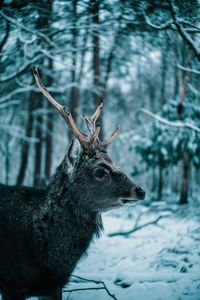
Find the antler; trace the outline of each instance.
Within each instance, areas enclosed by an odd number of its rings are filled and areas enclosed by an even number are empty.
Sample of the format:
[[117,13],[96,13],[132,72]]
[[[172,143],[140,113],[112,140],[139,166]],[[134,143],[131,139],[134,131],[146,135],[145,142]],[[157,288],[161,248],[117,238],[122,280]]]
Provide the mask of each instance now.
[[118,134],[120,130],[120,125],[118,125],[114,132],[113,132],[107,140],[102,143],[102,146],[106,148],[114,141]]
[[[98,118],[101,112],[103,105],[103,101],[101,101],[98,106],[94,114],[90,117],[84,114],[81,115],[81,117],[84,121],[90,133],[93,133],[95,131],[96,125],[96,121]],[[106,148],[112,143],[117,136],[120,130],[120,125],[118,125],[114,132],[113,132],[107,140],[101,143],[97,137],[97,141],[101,144],[101,147]]]
[[75,136],[79,141],[83,148],[83,149],[88,150],[90,149],[97,138],[99,134],[100,130],[100,126],[97,126],[97,127],[93,133],[90,138],[79,129],[76,125],[72,117],[70,110],[65,106],[60,105],[57,101],[52,98],[54,97],[52,97],[44,86],[40,78],[39,73],[37,67],[33,67],[33,72],[36,82],[38,86],[41,91],[52,104],[59,112],[66,122],[72,131]]
[[101,112],[103,105],[103,101],[101,101],[97,107],[97,108],[94,114],[90,117],[85,114],[82,114],[81,117],[84,121],[90,133],[95,131],[96,125],[96,121],[98,118]]
[[96,121],[98,118],[101,112],[103,106],[103,102],[100,103],[97,108],[94,114],[90,117],[84,114],[81,115],[81,116],[85,123],[88,129],[91,134],[90,137],[89,137],[78,128],[74,121],[70,111],[69,108],[60,104],[52,97],[44,86],[40,78],[39,73],[37,67],[33,67],[33,72],[36,82],[38,86],[41,91],[45,96],[59,112],[70,128],[75,136],[79,141],[83,148],[83,149],[88,151],[91,150],[94,145],[97,147],[106,148],[111,144],[118,134],[120,129],[120,128],[119,124],[117,128],[105,142],[101,143],[98,137],[100,132],[100,126],[98,123],[96,126]]

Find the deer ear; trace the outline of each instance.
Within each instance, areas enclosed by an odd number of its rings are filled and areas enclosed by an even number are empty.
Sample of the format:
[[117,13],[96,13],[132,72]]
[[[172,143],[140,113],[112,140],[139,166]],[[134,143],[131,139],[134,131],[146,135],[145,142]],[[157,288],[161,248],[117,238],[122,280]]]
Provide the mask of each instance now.
[[73,166],[78,157],[80,153],[80,147],[81,149],[80,144],[77,139],[73,139],[70,146],[68,150],[67,156],[68,160],[71,165],[72,166]]

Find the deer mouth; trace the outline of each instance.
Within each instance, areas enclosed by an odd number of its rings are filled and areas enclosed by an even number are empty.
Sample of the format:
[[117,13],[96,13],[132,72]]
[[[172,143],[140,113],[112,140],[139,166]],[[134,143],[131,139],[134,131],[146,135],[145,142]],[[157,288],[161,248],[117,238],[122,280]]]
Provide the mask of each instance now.
[[130,198],[120,198],[120,202],[124,207],[124,205],[127,206],[135,205],[139,200],[138,199]]

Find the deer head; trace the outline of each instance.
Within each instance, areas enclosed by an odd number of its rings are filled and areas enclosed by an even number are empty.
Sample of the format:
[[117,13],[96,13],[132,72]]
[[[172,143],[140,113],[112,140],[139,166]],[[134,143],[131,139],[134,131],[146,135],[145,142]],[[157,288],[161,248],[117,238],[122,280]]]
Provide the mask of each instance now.
[[88,129],[89,133],[88,135],[81,131],[76,125],[68,108],[59,104],[49,93],[41,82],[37,68],[34,66],[34,76],[37,84],[41,91],[52,104],[57,109],[68,125],[76,138],[71,144],[65,157],[61,165],[62,170],[67,176],[70,185],[69,189],[75,205],[80,208],[81,207],[93,212],[102,212],[117,207],[134,204],[139,200],[144,199],[145,193],[143,189],[132,182],[109,157],[107,153],[107,147],[113,142],[120,130],[120,126],[119,125],[106,141],[102,142],[99,140],[100,125],[96,123],[103,106],[102,101],[98,106],[94,114],[90,117],[84,114],[81,115]]

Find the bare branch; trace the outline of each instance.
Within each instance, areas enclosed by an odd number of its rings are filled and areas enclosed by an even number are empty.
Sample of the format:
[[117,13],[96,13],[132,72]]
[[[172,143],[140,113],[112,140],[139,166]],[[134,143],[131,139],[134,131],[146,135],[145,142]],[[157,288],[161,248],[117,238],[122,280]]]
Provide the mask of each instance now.
[[[26,70],[30,65],[36,62],[43,57],[42,56],[41,54],[37,55],[33,58],[33,59],[26,62],[20,67],[18,71],[14,71],[16,72],[10,74],[10,75],[4,77],[0,77],[0,82],[6,82],[16,77]],[[0,12],[1,14],[1,10]]]
[[162,216],[163,215],[159,216],[156,220],[152,221],[146,223],[136,227],[134,225],[133,229],[130,230],[125,232],[119,232],[108,234],[109,237],[118,236],[125,236],[133,233],[141,229],[150,225],[157,225],[158,221],[163,218],[169,217],[171,215],[164,215]]
[[16,137],[21,139],[27,142],[36,143],[40,142],[38,138],[30,137],[24,135],[24,132],[22,128],[17,126],[0,123],[0,129],[3,130],[9,134]]
[[166,124],[167,125],[175,127],[188,128],[193,130],[199,133],[200,133],[200,128],[199,128],[194,125],[187,122],[175,121],[170,121],[163,118],[159,116],[154,114],[146,109],[142,108],[141,111],[151,116],[155,119],[162,123]]
[[114,299],[117,300],[117,299],[114,294],[111,294],[106,285],[104,281],[100,281],[88,279],[75,275],[70,276],[73,277],[86,281],[91,282],[98,284],[102,284],[103,285],[103,289],[105,289],[108,295]]
[[[183,19],[178,19],[179,23],[186,25],[187,25],[196,29],[195,33],[196,32],[200,32],[200,28],[197,26],[187,21],[181,20]],[[187,28],[185,28],[186,33],[187,32],[191,32],[194,33],[193,29]]]
[[92,287],[90,288],[81,288],[73,289],[63,290],[63,292],[69,292],[80,291],[89,290],[93,290],[106,289],[103,287]]
[[[168,29],[177,31],[177,29],[174,25],[174,21],[171,19],[163,24],[157,25],[151,22],[151,21],[148,16],[144,13],[143,15],[145,19],[147,25],[148,25],[157,30],[166,30]],[[184,28],[184,31],[188,33],[198,33],[200,32],[200,28],[192,24],[181,19],[176,18],[180,25],[181,24],[187,25],[193,27],[191,28]]]
[[51,39],[46,35],[38,31],[36,31],[28,27],[21,24],[12,18],[8,16],[1,10],[0,13],[1,16],[5,19],[19,28],[20,28],[25,31],[33,34],[37,36],[38,36],[44,40],[51,46],[52,46],[52,47],[57,49],[59,47],[54,43],[53,43]]
[[183,66],[182,66],[179,64],[177,64],[177,67],[182,70],[184,71],[193,73],[197,75],[200,75],[200,71],[193,69],[187,68]]
[[200,91],[193,86],[194,85],[188,84],[189,89],[192,91],[193,94],[194,92],[195,96],[199,96],[200,95]]
[[169,0],[170,10],[172,17],[172,18],[177,29],[179,33],[185,42],[191,49],[194,53],[196,57],[200,60],[200,53],[199,49],[195,46],[194,42],[191,38],[187,33],[179,22],[177,17],[176,14],[175,8],[171,0]]
[[[18,94],[30,91],[31,89],[32,91],[32,87],[28,86],[28,87],[19,88],[11,92],[5,96],[3,97],[1,97],[0,105],[6,103],[10,100],[10,98],[16,95],[17,94]],[[14,100],[12,99],[12,101],[16,101]]]
[[148,25],[158,30],[175,29],[170,26],[171,25],[173,25],[173,21],[171,19],[165,23],[160,25],[153,24],[150,20],[146,14],[143,14],[144,17],[147,24]]
[[8,39],[10,30],[10,25],[8,21],[7,22],[6,33],[0,45],[0,52],[1,54],[2,50]]
[[4,109],[10,106],[17,105],[21,102],[18,100],[9,100],[11,101],[0,102],[0,109]]

